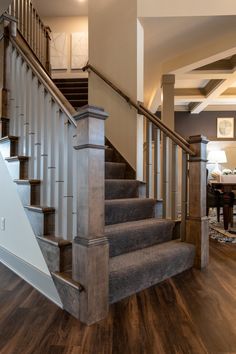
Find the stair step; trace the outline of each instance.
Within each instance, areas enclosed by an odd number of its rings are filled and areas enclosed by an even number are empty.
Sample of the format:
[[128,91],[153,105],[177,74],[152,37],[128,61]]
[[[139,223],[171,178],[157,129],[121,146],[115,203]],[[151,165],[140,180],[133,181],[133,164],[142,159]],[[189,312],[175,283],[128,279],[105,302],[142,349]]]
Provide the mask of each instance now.
[[56,85],[59,89],[68,88],[81,87],[88,87],[88,83],[86,82],[57,82],[55,83]]
[[3,158],[15,156],[18,154],[18,142],[19,138],[15,136],[5,136],[7,137],[0,138],[0,151],[3,157]]
[[53,236],[42,236],[44,237],[36,236],[43,255],[48,267],[51,272],[62,272],[70,270],[72,267],[72,244],[70,241],[66,240]]
[[28,177],[28,163],[29,157],[25,156],[10,156],[12,157],[7,157],[4,159],[8,162],[7,165],[8,170],[13,180],[23,179],[27,179]]
[[117,224],[132,221],[136,221],[155,217],[155,205],[156,203],[154,199],[142,198],[132,198],[128,199],[105,200],[105,224],[108,225]]
[[175,240],[157,245],[114,257],[110,259],[109,267],[110,269],[109,292],[110,303],[114,303],[120,300],[145,289],[159,283],[164,280],[180,273],[190,268],[194,265],[195,249],[193,245]]
[[114,151],[112,148],[108,147],[106,147],[105,150],[105,162],[111,162],[113,161]]
[[63,308],[76,318],[79,319],[79,304],[80,292],[83,291],[83,287],[72,279],[71,273],[67,272],[63,272],[61,273],[55,272],[57,273],[52,273],[52,277],[58,291],[58,292],[63,304]]
[[22,180],[14,180],[17,186],[18,193],[22,202],[23,206],[30,205],[39,205],[40,203],[40,187],[41,181],[39,180],[30,180],[24,179]]
[[139,197],[139,190],[140,182],[136,180],[131,180],[123,179],[125,180],[119,179],[106,179],[105,182],[105,199],[107,200],[116,199],[135,198]]
[[63,78],[53,79],[54,83],[58,84],[59,83],[71,82],[72,83],[79,83],[79,84],[84,82],[87,83],[88,83],[88,78],[86,77],[82,78]]
[[105,162],[105,179],[124,179],[125,177],[126,165],[125,163],[109,162]]
[[111,225],[105,227],[105,234],[109,241],[110,258],[118,255],[134,251],[140,249],[148,247],[165,242],[171,241],[173,238],[173,230],[175,226],[175,222],[168,220],[163,220],[152,218],[153,219],[148,219]]
[[61,91],[65,96],[69,94],[74,94],[81,93],[89,95],[88,94],[88,86],[84,85],[79,85],[81,86],[73,87],[64,87],[60,88]]
[[46,235],[47,236],[54,235],[55,217],[55,209],[51,207],[38,206],[34,206],[28,205],[29,206],[25,206],[26,213],[28,217],[31,224],[33,230],[36,236],[42,236]]

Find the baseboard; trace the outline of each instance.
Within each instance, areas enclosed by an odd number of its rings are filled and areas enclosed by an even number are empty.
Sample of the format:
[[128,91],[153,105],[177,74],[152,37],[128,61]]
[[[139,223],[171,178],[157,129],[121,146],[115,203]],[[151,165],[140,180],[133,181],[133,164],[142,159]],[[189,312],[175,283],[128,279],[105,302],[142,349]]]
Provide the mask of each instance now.
[[30,264],[26,262],[22,259],[10,252],[6,249],[0,246],[0,262],[10,269],[19,276],[36,289],[46,297],[54,303],[61,308],[63,308],[60,298],[58,294],[55,286],[51,277]]

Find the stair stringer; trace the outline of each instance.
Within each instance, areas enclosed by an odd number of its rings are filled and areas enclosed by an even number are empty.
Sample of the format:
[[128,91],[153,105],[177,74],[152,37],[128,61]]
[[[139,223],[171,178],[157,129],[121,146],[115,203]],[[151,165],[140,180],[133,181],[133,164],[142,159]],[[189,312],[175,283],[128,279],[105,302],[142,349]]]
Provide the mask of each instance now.
[[[1,220],[0,235],[0,261],[52,301],[62,308],[63,306],[44,258],[29,221],[22,204],[15,185],[9,173],[6,165],[0,152],[0,182],[1,186],[0,197],[0,216]],[[4,224],[3,217],[5,220],[5,230],[3,230],[3,222]]]

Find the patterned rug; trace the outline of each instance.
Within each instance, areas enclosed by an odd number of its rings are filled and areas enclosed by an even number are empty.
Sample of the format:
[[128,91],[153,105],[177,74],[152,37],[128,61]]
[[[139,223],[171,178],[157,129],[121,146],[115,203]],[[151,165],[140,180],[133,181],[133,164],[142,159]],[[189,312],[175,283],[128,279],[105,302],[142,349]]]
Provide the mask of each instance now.
[[[229,243],[236,244],[236,229],[234,228],[227,231],[224,230],[223,223],[223,216],[221,216],[219,224],[217,221],[216,213],[213,209],[210,213],[209,218],[210,216],[210,238],[222,243]],[[235,232],[235,234],[233,233],[230,232]]]

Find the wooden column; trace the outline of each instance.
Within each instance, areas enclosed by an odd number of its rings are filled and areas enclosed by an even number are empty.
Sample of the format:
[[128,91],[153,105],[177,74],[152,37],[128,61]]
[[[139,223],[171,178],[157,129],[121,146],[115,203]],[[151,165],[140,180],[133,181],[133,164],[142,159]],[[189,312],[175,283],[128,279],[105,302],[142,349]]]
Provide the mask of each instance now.
[[104,235],[105,216],[104,213],[104,172],[105,166],[104,157],[105,151],[104,130],[105,120],[108,116],[103,110],[96,107],[88,106],[79,111],[77,116],[73,117],[77,120],[77,135],[75,148],[78,152],[78,223],[77,236],[74,240],[73,245],[73,279],[81,284],[85,289],[80,296],[80,320],[87,324],[92,324],[106,317],[108,313],[109,305],[109,273],[108,269],[109,259],[109,248],[107,239]]
[[4,16],[1,16],[0,19],[0,138],[6,136],[8,133],[8,129],[9,123],[7,111],[7,98],[6,77],[6,53],[7,39],[5,33]]
[[206,151],[208,140],[204,137],[200,135],[198,136],[191,136],[189,139],[191,149],[195,152],[196,156],[190,156],[189,159],[189,215],[187,219],[186,238],[186,242],[193,243],[196,247],[196,252],[195,267],[202,268],[206,267],[209,261],[209,225],[208,218],[206,215],[206,185],[207,181],[206,172],[206,164],[207,162]]

